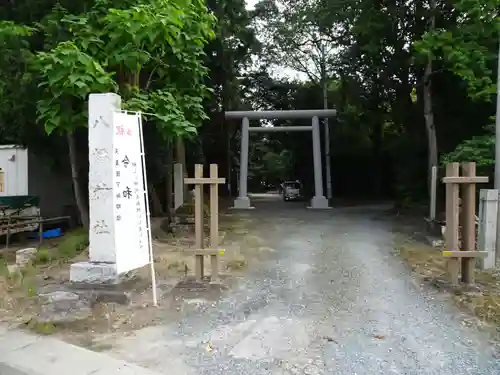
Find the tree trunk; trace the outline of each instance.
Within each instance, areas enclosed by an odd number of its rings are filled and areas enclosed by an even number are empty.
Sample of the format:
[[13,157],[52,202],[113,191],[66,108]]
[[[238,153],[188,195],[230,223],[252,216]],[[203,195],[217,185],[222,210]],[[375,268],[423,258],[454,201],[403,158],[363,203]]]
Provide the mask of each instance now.
[[[428,190],[430,195],[432,167],[438,165],[438,152],[437,139],[434,118],[432,96],[432,77],[431,77],[433,68],[432,63],[432,56],[429,56],[427,64],[424,72],[423,81],[423,90],[424,112],[426,131],[428,142]],[[431,14],[429,30],[431,32],[435,29],[436,5],[436,0],[431,0]]]
[[[183,176],[187,172],[186,157],[186,153],[184,140],[182,138],[178,137],[176,140],[176,162],[182,164]],[[184,201],[185,203],[188,195],[188,189],[187,185],[184,185],[183,193]]]
[[83,195],[82,190],[80,185],[79,172],[80,169],[78,164],[76,146],[76,142],[74,133],[67,132],[66,134],[68,145],[70,164],[71,168],[71,172],[73,187],[76,203],[80,214],[81,222],[85,229],[89,227],[89,212],[86,200]]
[[172,227],[173,205],[174,207],[173,198],[173,175],[172,171],[173,165],[173,142],[168,142],[167,148],[167,153],[165,162],[166,164],[165,168],[166,198],[165,200],[166,204],[165,210],[166,216],[163,227],[168,227],[168,232],[172,232]]
[[[324,142],[325,162],[325,173],[326,191],[326,195],[328,199],[332,199],[332,185],[331,168],[330,139],[330,135],[329,120],[326,116],[324,120],[325,128],[325,133],[324,131],[325,138]],[[328,109],[328,83],[326,73],[326,69],[324,69],[322,80],[323,98],[323,105],[324,109]]]
[[162,207],[162,205],[157,193],[156,189],[153,184],[150,184],[148,188],[149,195],[151,200],[151,206],[152,210],[151,214],[152,216],[156,216],[163,217],[164,215],[164,211]]

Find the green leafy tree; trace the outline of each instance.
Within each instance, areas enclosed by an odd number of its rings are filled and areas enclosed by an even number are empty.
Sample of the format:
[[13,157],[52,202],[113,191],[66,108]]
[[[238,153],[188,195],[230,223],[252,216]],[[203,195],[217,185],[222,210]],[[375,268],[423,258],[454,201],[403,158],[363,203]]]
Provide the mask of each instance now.
[[499,11],[500,7],[500,0],[459,0],[453,2],[453,14],[454,22],[449,23],[446,27],[438,28],[425,33],[420,41],[414,44],[418,51],[444,63],[445,68],[462,78],[468,84],[469,94],[473,99],[484,99],[489,100],[496,94],[496,85],[493,80],[492,68],[497,58],[500,23]]
[[29,99],[33,98],[28,92],[32,89],[31,76],[29,70],[29,65],[32,55],[29,44],[29,38],[33,32],[33,28],[23,25],[18,25],[11,21],[0,21],[0,74],[2,78],[0,81],[0,130],[2,138],[9,142],[20,143],[27,134],[29,128],[26,124],[32,122],[28,112],[24,110]]
[[148,112],[164,139],[196,133],[196,129],[206,117],[203,106],[203,97],[210,93],[203,81],[207,70],[203,65],[204,46],[213,35],[214,18],[208,11],[202,0],[180,1],[175,2],[163,0],[136,2],[121,1],[121,7],[116,7],[117,2],[97,0],[87,13],[72,14],[58,5],[38,26],[44,34],[49,50],[36,53],[34,66],[40,77],[40,86],[46,90],[38,103],[38,112],[48,134],[55,131],[67,134],[75,192],[83,223],[88,224],[87,213],[78,180],[79,169],[77,162],[73,135],[75,128],[86,124],[85,102],[90,93],[110,91],[117,92],[123,97],[126,109]]

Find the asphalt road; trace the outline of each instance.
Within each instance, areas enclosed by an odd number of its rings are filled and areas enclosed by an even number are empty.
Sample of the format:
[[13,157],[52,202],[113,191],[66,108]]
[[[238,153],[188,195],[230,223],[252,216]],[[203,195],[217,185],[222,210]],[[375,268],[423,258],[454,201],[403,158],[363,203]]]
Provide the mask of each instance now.
[[199,303],[182,321],[144,329],[118,343],[111,354],[166,374],[224,374],[231,375],[290,374],[385,375],[392,374],[487,375],[500,374],[500,359],[496,359],[485,334],[463,325],[461,312],[444,300],[436,299],[416,287],[404,265],[391,253],[394,237],[389,223],[374,219],[380,212],[380,207],[337,208],[329,211],[307,211],[301,203],[286,203],[261,196],[251,214],[256,220],[254,231],[272,250],[257,267],[252,268],[236,289],[217,303]]

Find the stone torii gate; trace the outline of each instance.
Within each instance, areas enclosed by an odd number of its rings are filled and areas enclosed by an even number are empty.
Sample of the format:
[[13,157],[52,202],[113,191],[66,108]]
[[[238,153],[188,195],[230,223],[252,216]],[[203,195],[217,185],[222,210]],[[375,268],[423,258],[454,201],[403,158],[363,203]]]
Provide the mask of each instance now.
[[[225,112],[225,119],[242,119],[240,159],[239,190],[239,194],[234,203],[234,208],[239,209],[248,209],[252,208],[247,189],[248,175],[249,132],[310,131],[312,132],[314,176],[314,181],[315,193],[311,201],[310,209],[329,209],[329,203],[323,193],[323,186],[319,118],[333,117],[336,116],[336,110],[324,110],[294,110],[272,111],[231,111]],[[312,123],[311,126],[254,127],[249,127],[249,120],[261,120],[263,119],[311,119]]]

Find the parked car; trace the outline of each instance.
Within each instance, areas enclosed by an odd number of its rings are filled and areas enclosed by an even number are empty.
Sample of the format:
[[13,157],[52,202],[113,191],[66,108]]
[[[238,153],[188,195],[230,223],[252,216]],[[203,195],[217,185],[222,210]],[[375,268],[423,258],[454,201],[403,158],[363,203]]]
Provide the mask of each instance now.
[[302,197],[301,193],[302,187],[302,183],[301,185],[300,181],[296,180],[297,181],[284,181],[282,184],[282,191],[283,199],[284,201],[297,200],[301,198]]

